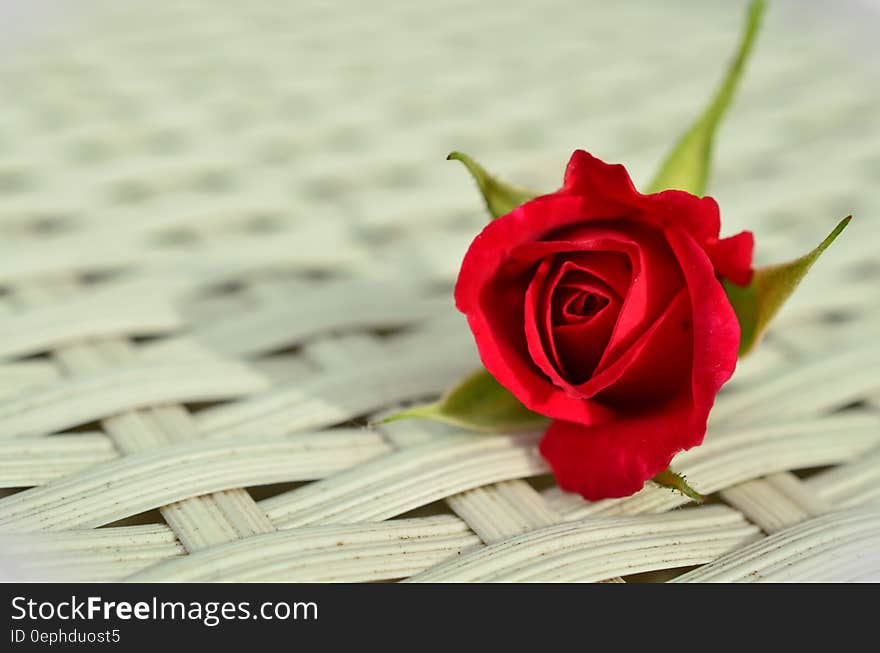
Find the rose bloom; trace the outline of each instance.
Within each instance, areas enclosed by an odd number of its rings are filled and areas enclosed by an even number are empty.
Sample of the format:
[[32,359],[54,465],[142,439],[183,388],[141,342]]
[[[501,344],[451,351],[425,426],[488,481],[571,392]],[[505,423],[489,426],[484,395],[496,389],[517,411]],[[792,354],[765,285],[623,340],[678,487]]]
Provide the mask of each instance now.
[[735,370],[740,334],[737,318],[720,283],[721,277],[743,286],[751,280],[752,233],[746,232],[720,240],[719,207],[714,200],[674,189],[644,196],[635,189],[624,166],[605,163],[583,151],[576,151],[570,159],[561,190],[529,201],[487,225],[467,250],[455,288],[456,306],[466,315],[485,368],[529,409],[553,419],[539,446],[562,488],[592,500],[630,495],[642,488],[645,481],[667,468],[676,452],[701,444],[715,395]]

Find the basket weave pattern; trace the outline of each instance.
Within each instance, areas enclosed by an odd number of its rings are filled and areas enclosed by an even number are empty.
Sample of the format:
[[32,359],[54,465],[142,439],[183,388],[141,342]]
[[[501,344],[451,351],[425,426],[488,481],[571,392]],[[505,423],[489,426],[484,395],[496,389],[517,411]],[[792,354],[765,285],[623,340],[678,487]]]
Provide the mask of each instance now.
[[784,310],[756,354],[744,360],[715,405],[705,445],[676,457],[675,468],[712,501],[698,508],[676,493],[651,485],[630,498],[589,503],[556,488],[535,446],[540,435],[482,436],[416,420],[369,428],[368,423],[409,402],[431,398],[479,364],[470,334],[450,299],[461,254],[485,218],[466,174],[442,159],[451,148],[471,152],[500,176],[552,190],[571,150],[582,146],[646,179],[665,148],[696,111],[718,77],[741,21],[737,3],[610,3],[555,0],[530,8],[498,2],[438,2],[429,20],[418,3],[389,0],[367,15],[354,3],[194,2],[159,6],[146,2],[94,5],[2,56],[0,78],[8,99],[0,109],[0,573],[24,578],[89,580],[354,581],[600,581],[665,570],[678,581],[880,579],[880,278],[878,69],[839,47],[821,18],[798,14],[793,2],[774,5],[741,94],[719,136],[713,193],[722,207],[724,234],[754,229],[760,263],[787,259],[810,249],[848,212],[857,217]]

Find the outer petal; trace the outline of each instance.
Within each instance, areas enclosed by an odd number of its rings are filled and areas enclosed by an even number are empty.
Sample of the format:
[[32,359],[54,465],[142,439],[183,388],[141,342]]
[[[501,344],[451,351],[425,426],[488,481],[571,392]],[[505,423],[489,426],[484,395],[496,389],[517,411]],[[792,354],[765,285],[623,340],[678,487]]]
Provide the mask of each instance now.
[[700,198],[681,190],[669,190],[653,194],[642,194],[636,189],[624,167],[619,164],[608,164],[579,149],[573,153],[566,170],[564,185],[560,192],[588,197],[594,202],[639,209],[639,219],[660,228],[676,225],[691,233],[699,242],[718,238],[720,227],[720,217],[717,203],[710,197]]
[[689,408],[687,398],[658,407],[653,413],[636,416],[620,416],[601,424],[589,426],[563,421],[556,421],[551,424],[540,443],[540,451],[549,464],[561,488],[567,491],[577,492],[590,501],[631,495],[641,489],[646,481],[667,467],[675,453],[682,448],[683,430],[688,428]]
[[620,164],[609,164],[582,150],[576,150],[572,155],[567,165],[565,173],[563,187],[560,192],[582,195],[600,196],[610,202],[618,202],[624,205],[631,205],[634,198],[639,195],[625,167]]
[[533,411],[555,418],[562,418],[585,423],[592,423],[610,414],[608,409],[598,404],[569,396],[562,392],[540,373],[530,359],[521,318],[531,270],[538,259],[523,261],[511,256],[511,251],[519,245],[535,241],[545,233],[564,226],[584,220],[583,198],[557,195],[538,198],[519,207],[511,213],[488,224],[473,242],[465,256],[455,289],[455,298],[458,309],[466,315],[477,344],[482,362],[491,374]]
[[523,205],[511,213],[490,223],[474,241],[465,256],[455,289],[456,306],[466,315],[484,366],[497,380],[533,411],[554,418],[563,418],[584,423],[592,423],[610,414],[608,409],[595,403],[572,397],[561,391],[541,373],[531,361],[523,327],[524,304],[531,271],[536,261],[518,261],[511,256],[511,250],[519,245],[535,240],[541,232],[567,220],[581,220],[582,200],[576,197],[561,197],[557,195],[537,199]]
[[735,313],[720,283],[714,275],[713,267],[706,254],[690,235],[679,229],[667,229],[667,238],[681,265],[690,295],[693,311],[693,338],[694,342],[692,382],[692,394],[694,406],[694,418],[702,427],[702,432],[683,445],[688,448],[701,442],[708,414],[721,387],[732,375],[736,366],[740,335],[740,327]]
[[749,284],[753,275],[751,265],[754,246],[754,238],[752,232],[742,232],[734,236],[719,240],[712,240],[703,245],[718,275],[726,278],[738,285],[745,286]]
[[624,167],[618,164],[608,164],[579,149],[572,156],[567,167],[563,188],[558,192],[589,197],[591,202],[609,206],[620,206],[622,212],[630,213],[635,209],[635,219],[663,228],[675,226],[687,231],[707,253],[718,274],[740,285],[748,285],[753,272],[751,268],[753,238],[751,232],[745,232],[720,240],[720,215],[717,203],[710,197],[698,197],[681,190],[668,190],[653,194],[642,194],[636,189]]

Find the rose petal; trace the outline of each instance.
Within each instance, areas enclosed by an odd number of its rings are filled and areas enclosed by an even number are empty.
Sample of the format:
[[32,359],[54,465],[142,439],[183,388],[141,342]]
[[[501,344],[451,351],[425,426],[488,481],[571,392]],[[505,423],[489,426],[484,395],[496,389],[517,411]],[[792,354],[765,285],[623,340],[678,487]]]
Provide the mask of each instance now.
[[694,237],[693,243],[701,248],[704,242],[717,237],[717,205],[709,198],[700,199],[680,191],[666,191],[653,196],[628,195],[631,183],[622,167],[605,164],[584,153],[575,153],[564,188],[558,193],[539,197],[490,223],[473,242],[464,259],[455,290],[456,306],[466,314],[484,364],[493,376],[533,410],[551,417],[593,423],[612,414],[611,410],[595,402],[575,399],[558,390],[531,362],[522,325],[510,317],[523,315],[526,288],[539,258],[524,262],[511,256],[517,246],[539,240],[550,232],[576,224],[627,217],[655,225],[677,225]]
[[676,226],[691,234],[700,243],[717,238],[720,231],[720,212],[717,202],[711,197],[698,197],[684,191],[676,190],[667,190],[659,193],[648,195],[641,195],[641,219],[651,223],[660,228]]
[[739,341],[739,325],[721,285],[714,275],[714,269],[706,254],[693,237],[682,229],[667,229],[667,238],[681,263],[692,309],[693,331],[693,366],[690,385],[674,398],[656,405],[647,413],[619,413],[608,421],[587,425],[559,420],[550,425],[539,447],[563,489],[579,493],[589,500],[627,496],[639,490],[646,481],[667,467],[677,452],[700,444],[705,434],[707,418],[718,390],[734,372]]
[[582,383],[591,376],[603,354],[612,332],[620,305],[619,301],[607,306],[590,321],[553,326],[552,338],[567,379],[572,384]]
[[648,374],[642,373],[637,361],[655,348],[667,346],[674,337],[667,335],[678,331],[682,315],[682,306],[687,306],[687,292],[682,288],[674,299],[670,301],[663,313],[639,338],[610,365],[601,369],[597,369],[592,377],[584,383],[572,387],[571,392],[586,399],[599,399],[600,392],[612,391],[616,384],[626,382],[628,370],[635,366],[634,378],[645,384],[639,391],[640,396],[655,397],[661,393],[657,388],[663,388],[674,379],[663,373],[656,374],[652,379]]
[[532,360],[538,367],[557,387],[562,388],[566,385],[564,368],[552,338],[552,319],[550,301],[554,287],[564,273],[555,263],[552,255],[541,262],[526,292],[524,307],[524,328],[528,352]]
[[[563,261],[560,265],[552,258],[547,258],[541,263],[527,291],[524,312],[524,325],[529,352],[536,365],[560,388],[570,392],[571,385],[582,381],[589,376],[604,351],[620,308],[620,299],[612,289],[589,273],[583,271],[575,261]],[[560,293],[590,293],[605,300],[606,305],[587,319],[581,318],[562,325],[555,324],[553,316],[556,297]],[[562,340],[557,341],[557,336],[560,332]]]
[[580,197],[555,194],[539,197],[522,205],[510,213],[488,223],[471,244],[465,255],[455,289],[456,306],[465,314],[479,299],[479,295],[489,281],[497,277],[516,278],[543,256],[520,261],[511,253],[520,245],[537,241],[547,233],[562,226],[585,220],[585,199]]
[[[707,255],[693,237],[682,229],[672,228],[666,231],[667,239],[681,262],[692,306],[693,334],[694,341],[693,356],[692,389],[695,420],[704,426],[717,393],[735,370],[740,337],[740,328],[734,311],[721,284],[714,275],[714,268]],[[686,448],[702,442],[702,432],[698,438],[694,437],[685,444]]]
[[592,205],[630,207],[640,209],[640,218],[661,228],[676,225],[692,234],[699,242],[718,237],[720,229],[720,216],[717,203],[710,197],[700,198],[681,190],[669,190],[654,194],[642,194],[636,189],[625,168],[619,164],[608,164],[582,150],[578,150],[573,153],[566,170],[564,184],[560,192],[588,197]]
[[641,489],[646,481],[667,467],[675,453],[682,448],[683,432],[688,430],[689,402],[686,398],[656,407],[652,413],[636,415],[620,415],[605,422],[589,426],[558,420],[551,424],[540,442],[540,451],[550,465],[560,487],[567,491],[579,493],[588,500],[628,496]]
[[[549,337],[556,351],[567,381],[572,384],[582,383],[590,377],[605,350],[619,316],[622,304],[620,295],[588,270],[596,269],[597,259],[608,259],[598,252],[574,257],[561,266],[564,272],[560,279],[558,287],[554,288],[547,307],[551,315],[551,331]],[[596,307],[587,315],[570,313],[572,304],[585,298],[595,299]],[[552,320],[554,310],[561,313],[560,320]],[[620,269],[619,263],[610,265],[611,269]],[[564,306],[556,307],[561,301]]]
[[[626,294],[630,285],[632,276],[636,273],[632,267],[640,261],[639,244],[626,235],[605,226],[599,226],[590,230],[591,234],[572,239],[563,238],[522,244],[512,250],[508,266],[526,269],[545,258],[562,253],[566,259],[578,263],[580,268],[592,274],[611,287],[621,296]],[[559,233],[565,235],[567,231],[563,230]]]
[[[589,287],[590,279],[582,282],[571,282],[583,284],[579,286],[563,283],[555,288],[548,306],[550,313],[552,327],[581,325],[589,322],[598,317],[611,302],[608,295]],[[588,275],[593,279],[592,275]]]
[[620,164],[610,164],[603,161],[582,150],[576,150],[571,156],[566,168],[563,185],[561,192],[604,199],[606,202],[629,206],[638,193],[625,167]]
[[[632,279],[632,265],[628,254],[618,251],[599,251],[591,250],[582,252],[566,252],[564,259],[576,265],[577,269],[597,279],[608,287],[619,297],[624,297],[628,292]],[[562,286],[571,285],[564,278],[559,281]]]
[[[566,254],[567,258],[581,262],[580,256],[587,256],[591,251],[627,254],[630,262],[631,283],[625,293],[619,293],[625,300],[607,349],[598,366],[600,370],[610,365],[643,334],[665,309],[675,294],[683,285],[683,279],[677,262],[661,233],[628,220],[617,220],[608,222],[599,222],[554,232],[550,237],[559,239],[522,244],[511,251],[511,256],[516,265],[524,265],[552,254]],[[584,267],[611,285],[619,285],[620,265],[608,265],[609,259],[594,259],[605,265],[589,265],[590,258],[583,258]]]
[[569,396],[550,381],[532,361],[523,325],[518,316],[523,316],[528,279],[521,271],[519,275],[500,274],[494,279],[485,279],[480,257],[472,257],[469,268],[463,266],[456,288],[456,301],[460,310],[466,314],[470,328],[474,335],[483,365],[497,381],[509,390],[531,410],[549,417],[561,417],[591,423],[608,415],[611,410],[592,402]]
[[[571,397],[584,401],[592,399],[626,377],[627,370],[634,365],[645,352],[656,346],[661,346],[669,339],[663,335],[668,330],[678,328],[681,317],[681,306],[687,304],[687,291],[683,288],[658,320],[625,352],[611,365],[600,372],[595,373],[590,379],[579,385],[571,384],[563,378],[554,381]],[[670,379],[661,374],[649,382],[640,392],[644,395],[654,398],[662,394],[657,388],[665,388]],[[584,424],[594,424],[596,420],[583,421],[578,417],[558,417],[554,415],[548,416]],[[521,398],[528,408],[535,410],[525,400]]]
[[680,394],[682,390],[689,391],[693,344],[692,311],[687,291],[682,289],[648,335],[640,341],[639,354],[630,353],[626,364],[620,366],[622,371],[613,382],[600,391],[594,398],[617,409],[638,411],[654,402],[667,399],[672,395]]
[[754,246],[754,235],[750,232],[743,232],[724,239],[708,241],[704,246],[717,274],[741,286],[747,286],[751,281],[753,274],[751,265]]

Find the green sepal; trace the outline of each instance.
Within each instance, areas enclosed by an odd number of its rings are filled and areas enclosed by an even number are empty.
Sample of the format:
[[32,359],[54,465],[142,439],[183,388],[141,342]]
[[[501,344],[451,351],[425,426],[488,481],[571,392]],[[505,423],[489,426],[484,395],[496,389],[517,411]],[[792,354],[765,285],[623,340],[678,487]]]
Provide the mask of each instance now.
[[664,487],[670,488],[678,491],[697,502],[701,503],[705,500],[704,496],[697,492],[688,484],[683,476],[675,472],[668,468],[652,478],[653,482]]
[[723,286],[730,302],[737,316],[741,331],[739,356],[747,354],[754,348],[769,323],[818,258],[846,227],[853,216],[847,216],[835,228],[816,248],[809,253],[788,263],[773,265],[756,269],[752,279],[748,286],[738,286],[727,280],[723,280]]
[[493,219],[506,214],[527,201],[536,197],[539,193],[511,185],[501,181],[492,176],[469,156],[459,152],[452,152],[447,156],[447,160],[457,160],[464,164],[476,182],[485,202],[488,211]]
[[662,164],[648,191],[652,193],[668,189],[680,189],[702,197],[706,188],[710,169],[713,138],[719,124],[731,101],[758,32],[765,5],[764,0],[753,0],[747,14],[744,32],[737,51],[717,92],[707,108],[684,134]]
[[481,369],[468,376],[450,390],[437,402],[407,409],[379,422],[381,424],[412,418],[431,419],[482,432],[504,432],[542,428],[548,423],[548,419],[527,409],[516,397],[500,384],[485,370]]

